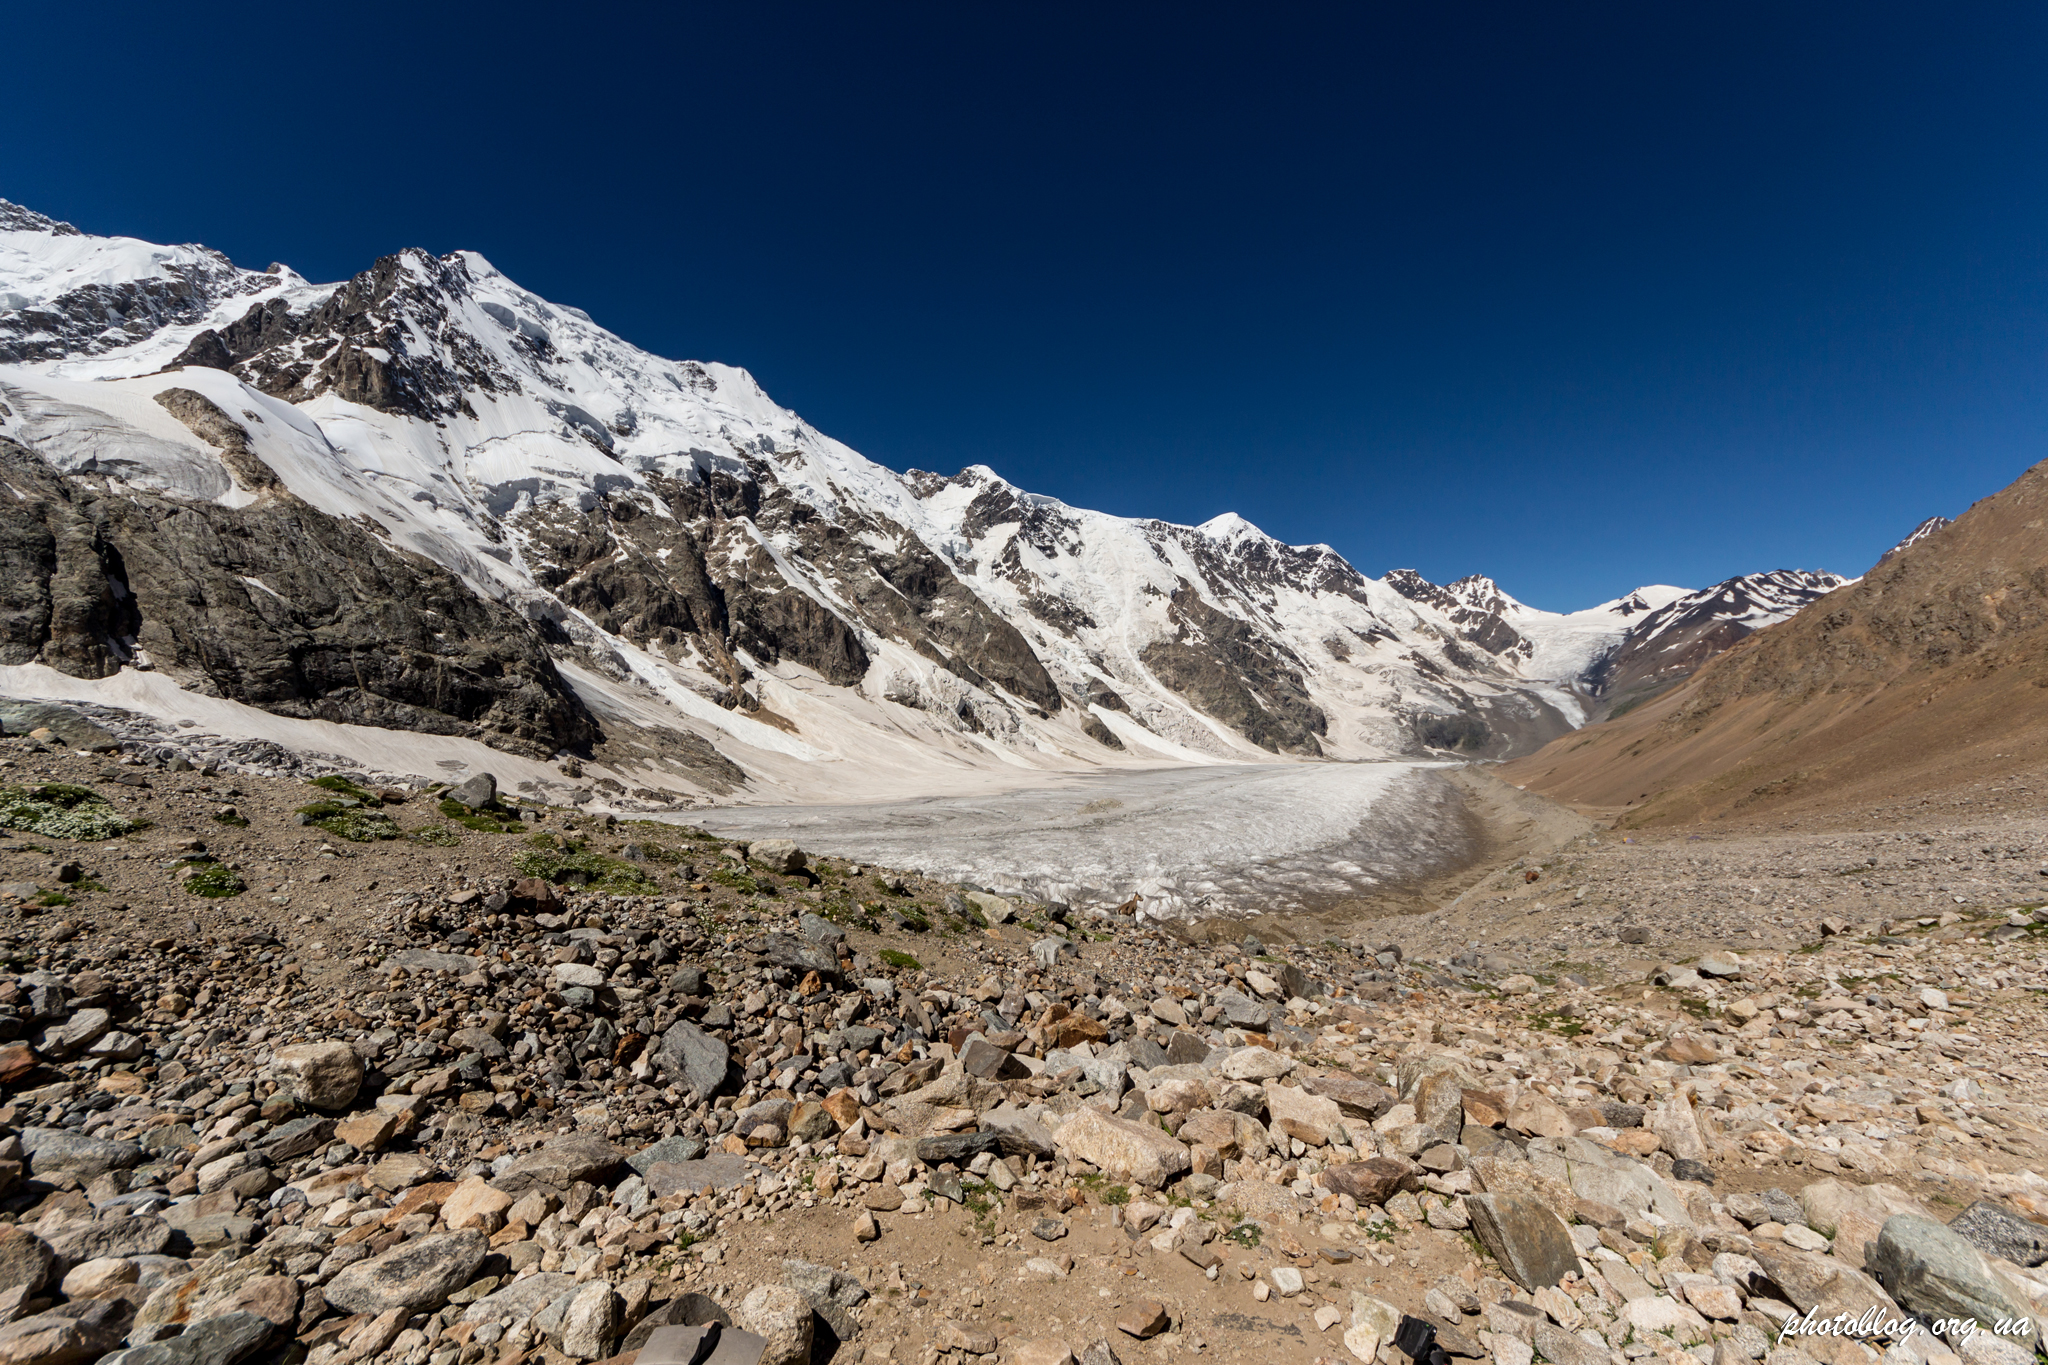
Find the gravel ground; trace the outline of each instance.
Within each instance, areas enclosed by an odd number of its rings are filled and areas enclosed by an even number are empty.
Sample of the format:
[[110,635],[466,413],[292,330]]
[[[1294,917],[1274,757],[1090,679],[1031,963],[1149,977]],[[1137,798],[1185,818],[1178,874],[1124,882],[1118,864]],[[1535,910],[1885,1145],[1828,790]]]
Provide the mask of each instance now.
[[1901,1326],[1868,1339],[1777,1338],[1788,1315],[1857,1310],[2044,1317],[2048,1249],[2041,927],[2031,913],[2033,826],[1911,835],[1578,836],[1487,871],[1452,909],[1257,939],[1026,900],[757,842],[466,793],[398,791],[371,774],[214,774],[0,739],[0,1086],[0,1360],[437,1365],[628,1358],[657,1325],[721,1318],[764,1334],[776,1361],[1410,1361],[1390,1340],[1404,1314],[1426,1321],[1454,1360],[1822,1365],[2033,1359],[2022,1341]]

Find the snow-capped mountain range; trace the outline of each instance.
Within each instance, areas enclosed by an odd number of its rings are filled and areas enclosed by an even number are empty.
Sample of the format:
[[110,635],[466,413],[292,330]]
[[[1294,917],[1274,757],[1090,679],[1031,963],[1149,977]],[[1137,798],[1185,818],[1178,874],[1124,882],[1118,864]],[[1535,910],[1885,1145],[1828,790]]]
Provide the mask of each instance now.
[[1095,513],[1019,489],[981,465],[949,476],[877,466],[774,403],[743,369],[658,358],[517,286],[475,253],[398,252],[341,284],[312,284],[284,266],[249,272],[208,249],[92,236],[0,200],[0,475],[13,500],[0,502],[0,663],[12,688],[32,687],[38,668],[94,680],[145,670],[273,714],[477,739],[535,760],[578,755],[647,803],[738,791],[759,799],[885,789],[877,771],[924,780],[984,767],[1067,769],[1145,762],[1523,752],[1586,720],[1617,689],[1671,677],[1846,581],[1830,574],[1780,571],[1694,592],[1660,585],[1563,616],[1523,606],[1483,577],[1437,586],[1406,570],[1367,578],[1327,546],[1285,546],[1233,514],[1194,527]]

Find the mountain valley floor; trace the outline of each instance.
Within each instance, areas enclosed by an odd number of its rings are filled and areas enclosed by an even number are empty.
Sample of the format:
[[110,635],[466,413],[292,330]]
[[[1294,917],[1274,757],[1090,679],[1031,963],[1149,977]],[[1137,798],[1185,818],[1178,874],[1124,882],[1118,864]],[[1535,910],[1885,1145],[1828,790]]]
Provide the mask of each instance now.
[[1471,772],[1481,864],[1403,884],[1406,909],[1166,923],[1012,897],[790,846],[532,803],[474,786],[421,792],[372,773],[232,774],[9,737],[0,758],[0,1360],[29,1364],[273,1361],[391,1365],[630,1360],[656,1326],[721,1318],[768,1336],[771,1359],[851,1362],[1410,1361],[1392,1342],[1401,1314],[1427,1319],[1452,1359],[1563,1365],[1846,1365],[2032,1361],[2039,1338],[1903,1327],[1868,1339],[1779,1335],[1806,1311],[2048,1320],[2048,1051],[2043,1022],[2042,812],[1964,804],[1801,829],[1611,831]]

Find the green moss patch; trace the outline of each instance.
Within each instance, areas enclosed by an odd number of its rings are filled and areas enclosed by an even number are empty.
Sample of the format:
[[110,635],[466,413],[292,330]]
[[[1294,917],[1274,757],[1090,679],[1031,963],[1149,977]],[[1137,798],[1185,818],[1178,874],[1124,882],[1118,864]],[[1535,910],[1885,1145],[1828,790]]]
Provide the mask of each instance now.
[[396,823],[379,809],[372,809],[330,801],[316,803],[300,808],[299,813],[308,817],[311,825],[348,841],[365,843],[399,838],[400,831]]
[[99,841],[127,834],[143,828],[145,823],[119,814],[104,798],[90,788],[53,782],[32,788],[0,787],[0,826],[48,836],[85,841]]
[[473,809],[451,798],[444,798],[438,804],[439,813],[450,820],[469,829],[487,833],[516,833],[523,827],[515,812],[496,806]]
[[559,885],[577,885],[612,894],[647,894],[660,889],[640,868],[631,863],[586,850],[571,846],[562,850],[531,848],[518,852],[513,864],[521,876],[538,878]]
[[246,884],[237,872],[227,864],[214,862],[202,864],[185,864],[199,868],[189,876],[183,878],[182,884],[188,892],[207,898],[225,898],[239,895],[247,889]]

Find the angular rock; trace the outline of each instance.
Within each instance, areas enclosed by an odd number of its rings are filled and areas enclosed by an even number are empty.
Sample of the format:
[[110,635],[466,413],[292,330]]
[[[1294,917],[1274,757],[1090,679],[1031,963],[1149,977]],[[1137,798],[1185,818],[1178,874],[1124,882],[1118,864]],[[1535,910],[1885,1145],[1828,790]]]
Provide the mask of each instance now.
[[188,1328],[181,1335],[124,1350],[106,1357],[102,1365],[232,1365],[261,1349],[277,1331],[278,1325],[254,1313],[238,1311],[211,1317]]
[[516,1160],[491,1184],[501,1192],[516,1195],[539,1185],[564,1190],[579,1181],[604,1182],[624,1163],[624,1153],[603,1138],[587,1133],[571,1133],[556,1138]]
[[443,1200],[440,1212],[445,1225],[451,1230],[475,1229],[486,1234],[497,1231],[504,1224],[505,1212],[514,1202],[514,1196],[493,1187],[490,1182],[479,1176],[463,1181]]
[[364,1071],[360,1057],[348,1044],[339,1042],[295,1044],[278,1049],[273,1056],[272,1065],[293,1077],[294,1089],[299,1099],[309,1107],[327,1110],[343,1110],[354,1101],[364,1081]]
[[659,1140],[627,1157],[627,1164],[634,1172],[644,1176],[654,1165],[665,1162],[671,1163],[693,1161],[702,1157],[707,1149],[706,1141],[701,1137],[680,1134]]
[[160,1217],[141,1215],[126,1217],[109,1217],[63,1224],[51,1232],[48,1239],[51,1249],[65,1267],[100,1259],[160,1255],[167,1252],[173,1239],[172,1227]]
[[962,1047],[959,1057],[960,1066],[969,1075],[988,1081],[1023,1078],[1031,1073],[1011,1052],[992,1044],[985,1037],[970,1037]]
[[539,1272],[527,1278],[516,1280],[472,1302],[463,1311],[461,1321],[478,1324],[509,1318],[520,1322],[531,1317],[556,1299],[576,1289],[575,1277],[553,1272]]
[[1948,1224],[1949,1230],[1989,1256],[2000,1257],[2030,1269],[2048,1262],[2048,1227],[2020,1217],[2002,1206],[1979,1199]]
[[63,1310],[42,1313],[0,1326],[0,1361],[7,1365],[80,1365],[101,1357],[120,1344],[127,1330],[130,1305],[118,1300],[95,1302],[74,1313],[78,1305],[66,1305]]
[[786,1285],[763,1285],[749,1292],[741,1302],[734,1315],[737,1325],[766,1339],[766,1345],[760,1356],[760,1365],[802,1365],[809,1360],[814,1334],[813,1310],[801,1292]]
[[1166,1330],[1170,1320],[1165,1306],[1157,1300],[1144,1299],[1128,1304],[1116,1317],[1115,1324],[1119,1330],[1135,1338],[1148,1339]]
[[1339,1194],[1349,1195],[1361,1206],[1383,1205],[1398,1193],[1420,1189],[1424,1172],[1420,1166],[1403,1158],[1393,1157],[1375,1157],[1362,1162],[1341,1163],[1326,1167],[1320,1178],[1325,1187]]
[[64,1060],[84,1050],[108,1032],[112,1024],[112,1017],[106,1009],[80,1009],[63,1023],[52,1026],[44,1032],[40,1050],[45,1057],[54,1060]]
[[61,1129],[31,1127],[20,1132],[20,1142],[29,1155],[29,1168],[34,1175],[40,1177],[67,1171],[85,1181],[112,1170],[129,1169],[141,1163],[143,1149],[134,1143],[93,1138]]
[[495,776],[487,771],[475,774],[443,793],[444,799],[452,800],[472,810],[479,810],[493,805],[497,801],[498,789]]
[[1054,1147],[1070,1156],[1088,1161],[1109,1174],[1133,1181],[1148,1188],[1158,1188],[1190,1168],[1188,1148],[1158,1129],[1110,1117],[1085,1106],[1067,1118],[1053,1134]]
[[448,953],[414,948],[401,950],[386,957],[383,965],[387,968],[402,968],[410,971],[446,973],[457,976],[470,975],[482,966],[481,959],[464,954]]
[[397,1307],[421,1312],[439,1307],[451,1293],[473,1280],[489,1249],[485,1236],[473,1230],[429,1235],[400,1243],[382,1254],[346,1267],[324,1287],[328,1303],[355,1313],[381,1313]]
[[1341,1110],[1335,1100],[1313,1095],[1302,1089],[1268,1081],[1265,1087],[1271,1129],[1310,1145],[1319,1146],[1342,1140],[1346,1133]]
[[1283,1076],[1295,1069],[1295,1061],[1268,1047],[1247,1047],[1233,1051],[1225,1058],[1217,1069],[1224,1078],[1252,1082],[1262,1082]]
[[653,1063],[669,1078],[696,1093],[700,1100],[707,1101],[719,1094],[726,1081],[730,1055],[728,1045],[687,1021],[678,1021],[664,1033],[654,1053]]
[[1416,1113],[1416,1122],[1428,1128],[1441,1143],[1456,1143],[1463,1128],[1466,1090],[1453,1074],[1441,1072],[1426,1077],[1418,1084],[1412,1103]]
[[709,1186],[721,1191],[736,1187],[749,1177],[750,1169],[743,1157],[728,1154],[709,1156],[699,1160],[654,1163],[643,1175],[650,1194],[658,1199],[683,1191],[694,1192]]
[[793,841],[786,839],[766,839],[752,842],[748,848],[748,859],[778,874],[793,875],[804,870],[808,864],[807,854]]
[[806,939],[834,951],[846,941],[846,931],[828,920],[811,912],[804,912],[799,916],[798,925],[800,934]]
[[2028,1312],[1997,1282],[1979,1249],[1936,1220],[1903,1213],[1889,1218],[1866,1255],[1870,1272],[1903,1308],[1930,1318],[1970,1318],[1988,1330],[2004,1319],[2016,1318]]
[[606,1358],[620,1327],[620,1299],[610,1283],[602,1278],[589,1281],[576,1290],[563,1313],[555,1339],[557,1347],[563,1354],[575,1359],[598,1360]]
[[1828,1178],[1808,1185],[1800,1191],[1797,1202],[1805,1225],[1835,1239],[1834,1255],[1856,1268],[1863,1269],[1866,1245],[1876,1240],[1886,1220],[1902,1213],[1933,1219],[1933,1212],[1904,1190],[1892,1185],[1856,1185]]
[[1749,1253],[1768,1279],[1794,1307],[1826,1318],[1842,1312],[1856,1318],[1874,1307],[1895,1316],[1899,1307],[1877,1281],[1831,1256],[1815,1255],[1758,1239]]
[[1370,1121],[1383,1116],[1395,1103],[1392,1092],[1380,1085],[1343,1072],[1298,1077],[1299,1086],[1308,1093],[1335,1100],[1343,1113]]
[[1556,1214],[1538,1201],[1523,1196],[1476,1194],[1465,1197],[1466,1210],[1476,1234],[1510,1277],[1530,1291],[1557,1285],[1565,1275],[1577,1272],[1578,1256],[1568,1231]]
[[0,1290],[25,1289],[30,1296],[42,1289],[56,1271],[57,1257],[52,1248],[32,1231],[18,1225],[0,1225]]

